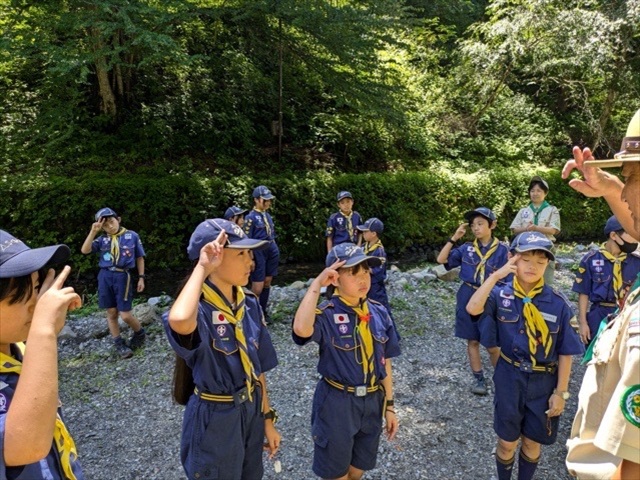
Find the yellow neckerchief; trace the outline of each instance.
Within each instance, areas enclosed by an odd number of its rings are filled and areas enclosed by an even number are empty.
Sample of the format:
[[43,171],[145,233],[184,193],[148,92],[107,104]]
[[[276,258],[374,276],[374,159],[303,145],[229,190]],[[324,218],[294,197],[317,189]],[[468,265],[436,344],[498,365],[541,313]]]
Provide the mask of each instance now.
[[267,236],[271,237],[271,227],[268,221],[267,213],[266,210],[262,210],[256,207],[253,209],[262,215],[267,234]]
[[371,386],[376,386],[376,378],[375,373],[373,339],[369,325],[370,315],[366,298],[361,300],[359,307],[350,305],[342,296],[338,298],[347,306],[353,309],[358,319],[356,325],[356,329],[360,338],[360,348],[362,359],[362,366],[364,378],[363,382],[366,384],[369,376]]
[[[547,325],[538,308],[532,303],[532,299],[543,290],[544,284],[544,278],[540,279],[530,292],[526,294],[520,285],[515,275],[513,278],[513,288],[515,296],[523,299],[523,312],[525,320],[525,328],[529,341],[530,356],[534,366],[536,365],[535,354],[537,349],[538,341],[544,347],[545,357],[549,354],[552,344],[552,339]],[[536,337],[539,331],[540,337]]]
[[112,258],[113,266],[117,266],[120,258],[120,249],[119,242],[118,238],[122,235],[127,231],[124,227],[121,227],[119,231],[113,235],[109,235],[111,242],[111,247],[110,251]]
[[484,282],[485,278],[485,271],[486,263],[491,256],[497,249],[499,245],[498,239],[492,236],[492,242],[487,252],[483,255],[481,252],[480,243],[478,239],[475,239],[473,243],[473,247],[476,254],[480,259],[480,262],[476,268],[474,275],[474,280],[480,285]]
[[621,252],[617,257],[612,254],[603,247],[599,249],[603,256],[613,264],[613,288],[617,301],[619,302],[625,297],[625,292],[622,274],[622,263],[627,259],[627,253]]
[[353,235],[353,231],[354,233],[352,218],[353,214],[353,210],[347,214],[345,214],[341,209],[340,212],[346,220],[346,225],[349,236],[349,240],[352,241],[354,240]]
[[204,300],[220,311],[229,322],[231,324],[235,326],[235,335],[242,365],[246,378],[246,383],[249,399],[252,400],[251,386],[252,382],[258,380],[256,372],[248,353],[247,345],[242,323],[245,312],[245,294],[241,287],[237,286],[234,287],[236,296],[237,306],[235,315],[232,309],[226,300],[215,290],[205,283],[203,283],[202,292],[204,296]]
[[[71,465],[71,457],[75,461],[77,458],[77,452],[75,444],[72,438],[60,416],[57,413],[53,439],[59,454],[61,466],[66,480],[76,480],[76,476],[73,472]],[[3,353],[0,353],[0,373],[14,373],[19,375],[21,373],[22,363],[16,359]],[[21,342],[16,344],[22,355],[24,356],[25,344]]]
[[382,247],[382,242],[378,239],[375,243],[365,242],[364,249],[364,254],[368,254],[374,251],[379,247]]

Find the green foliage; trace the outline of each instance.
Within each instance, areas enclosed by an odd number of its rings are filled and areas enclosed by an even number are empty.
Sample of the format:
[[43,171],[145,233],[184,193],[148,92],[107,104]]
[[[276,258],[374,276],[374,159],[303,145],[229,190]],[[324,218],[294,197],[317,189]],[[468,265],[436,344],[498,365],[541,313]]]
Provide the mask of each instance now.
[[336,210],[335,193],[346,188],[354,195],[356,209],[365,218],[377,216],[386,224],[382,239],[387,249],[400,253],[412,245],[442,245],[463,220],[463,213],[480,205],[494,209],[499,218],[496,236],[510,236],[509,226],[517,211],[528,203],[527,186],[532,174],[542,174],[550,185],[549,201],[560,209],[562,220],[562,239],[596,239],[610,213],[604,202],[585,198],[572,190],[560,177],[558,169],[545,170],[524,165],[471,173],[451,170],[444,162],[425,172],[377,173],[331,175],[320,171],[259,178],[246,175],[227,180],[217,177],[149,170],[142,174],[98,174],[91,172],[74,177],[22,177],[0,182],[0,225],[35,246],[62,242],[71,245],[76,272],[95,270],[95,257],[80,255],[79,250],[90,229],[95,212],[104,206],[112,207],[122,218],[122,225],[139,233],[145,246],[148,264],[153,268],[186,266],[187,262],[185,251],[192,229],[205,218],[218,217],[231,203],[251,207],[250,193],[256,184],[265,183],[277,196],[272,209],[283,259],[322,260],[325,254],[324,230],[328,216]]

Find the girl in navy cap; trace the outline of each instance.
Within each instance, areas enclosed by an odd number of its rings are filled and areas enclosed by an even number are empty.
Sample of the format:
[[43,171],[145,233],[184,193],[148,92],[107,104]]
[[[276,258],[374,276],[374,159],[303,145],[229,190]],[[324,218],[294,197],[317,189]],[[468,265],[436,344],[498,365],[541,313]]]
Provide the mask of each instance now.
[[[582,354],[585,348],[570,323],[574,315],[572,307],[564,296],[546,285],[543,276],[548,263],[554,260],[551,241],[540,232],[525,232],[516,236],[511,246],[513,257],[500,269],[488,277],[472,296],[466,307],[467,312],[481,322],[480,329],[494,331],[500,348],[500,357],[494,371],[495,394],[494,403],[494,429],[498,437],[496,460],[498,480],[510,480],[515,461],[515,450],[521,441],[518,463],[518,480],[531,480],[540,459],[541,445],[550,445],[556,441],[559,416],[564,410],[566,401],[570,396],[568,389],[573,355]],[[512,281],[500,285],[499,281],[513,274]]]
[[[375,468],[378,447],[384,416],[388,438],[393,439],[397,433],[398,425],[393,399],[392,358],[400,354],[397,331],[384,306],[366,298],[371,284],[370,268],[380,264],[379,258],[365,255],[362,249],[351,243],[344,243],[332,248],[326,258],[326,269],[312,282],[295,315],[292,334],[295,343],[302,345],[312,341],[319,344],[318,372],[324,377],[318,382],[314,396],[311,420],[314,445],[313,471],[323,479],[354,480],[360,479],[364,471]],[[328,287],[329,300],[318,305],[321,287]]]
[[[460,272],[459,276],[462,281],[456,297],[456,311],[455,336],[467,340],[467,353],[475,382],[470,391],[477,395],[486,395],[488,391],[485,380],[480,352],[480,344],[486,347],[491,357],[491,361],[494,366],[499,352],[494,339],[486,336],[479,328],[477,323],[472,321],[465,309],[466,304],[474,292],[486,279],[490,275],[501,267],[507,262],[508,254],[508,249],[493,236],[493,232],[497,224],[496,216],[488,207],[480,207],[465,213],[466,223],[462,223],[440,252],[437,258],[438,263],[443,264],[447,270],[460,266]],[[472,242],[467,242],[460,246],[456,244],[466,233],[467,225],[476,239]]]
[[58,393],[57,335],[64,325],[67,311],[81,306],[81,300],[71,287],[63,287],[71,270],[67,265],[56,278],[54,269],[46,269],[48,265],[64,262],[71,254],[66,244],[32,249],[7,232],[0,229],[0,478],[14,480],[80,480],[84,478],[79,462],[75,444],[63,421]]
[[235,205],[230,207],[225,211],[224,215],[224,219],[225,219],[234,223],[243,228],[244,222],[244,216],[248,210]]
[[615,216],[611,216],[606,223],[604,230],[607,240],[600,249],[589,251],[581,260],[572,289],[579,294],[578,309],[579,332],[582,340],[585,344],[589,344],[598,331],[602,320],[606,322],[615,311],[623,305],[624,300],[640,269],[640,257],[634,254],[638,246],[638,242],[625,231]]
[[274,426],[276,417],[268,399],[265,372],[277,366],[277,360],[258,300],[251,292],[242,288],[247,282],[252,262],[251,251],[264,246],[267,241],[248,238],[239,226],[223,219],[209,219],[199,225],[192,234],[187,250],[190,259],[195,262],[193,270],[169,312],[162,317],[169,340],[177,355],[174,383],[174,397],[178,403],[186,404],[181,441],[181,461],[189,479],[260,479],[263,475],[262,454],[265,435],[272,458],[279,448],[280,436]]

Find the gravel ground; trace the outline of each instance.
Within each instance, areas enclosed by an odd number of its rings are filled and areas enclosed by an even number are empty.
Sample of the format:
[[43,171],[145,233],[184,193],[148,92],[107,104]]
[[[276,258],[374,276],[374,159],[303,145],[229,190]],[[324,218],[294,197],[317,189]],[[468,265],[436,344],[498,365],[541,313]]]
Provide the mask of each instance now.
[[[400,425],[398,437],[392,443],[383,438],[380,445],[377,468],[367,473],[365,479],[426,479],[431,480],[492,479],[495,469],[492,453],[496,440],[492,427],[492,396],[478,397],[469,392],[472,380],[467,362],[465,342],[453,336],[455,293],[460,282],[410,280],[404,284],[392,280],[404,274],[396,273],[392,277],[389,293],[402,338],[403,355],[394,360],[395,396]],[[79,338],[61,342],[60,388],[67,424],[75,439],[87,479],[97,480],[138,479],[176,480],[185,478],[179,459],[179,444],[183,407],[173,403],[170,394],[174,358],[159,321],[148,327],[147,345],[130,360],[119,360],[112,354],[108,337],[95,338],[83,334],[89,322],[104,321],[99,313],[92,318],[75,318],[68,322]],[[311,471],[312,445],[309,422],[312,396],[318,377],[316,372],[317,348],[313,345],[297,348],[290,339],[290,322],[297,303],[273,307],[279,321],[269,327],[279,358],[279,366],[268,374],[271,399],[281,415],[278,426],[283,438],[279,458],[283,472],[276,474],[272,461],[265,459],[265,479],[296,480],[315,478]],[[571,479],[564,466],[565,443],[576,408],[577,394],[584,370],[575,360],[570,389],[572,395],[561,418],[558,443],[544,448],[536,479],[554,480]],[[565,269],[556,272],[559,288],[568,294],[573,276]],[[483,351],[486,376],[491,374],[488,358]]]

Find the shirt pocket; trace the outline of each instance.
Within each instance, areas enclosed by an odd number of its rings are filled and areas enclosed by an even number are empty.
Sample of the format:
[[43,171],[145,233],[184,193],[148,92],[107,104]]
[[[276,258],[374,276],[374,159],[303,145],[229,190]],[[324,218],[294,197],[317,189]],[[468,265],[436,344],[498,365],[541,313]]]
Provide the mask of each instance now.
[[334,348],[343,351],[351,351],[355,349],[357,345],[353,336],[345,336],[345,338],[338,337],[332,336],[331,342]]
[[516,325],[520,317],[520,315],[516,313],[512,312],[499,312],[497,316],[498,321],[505,324],[512,325]]
[[212,344],[214,350],[221,352],[226,355],[230,355],[236,352],[238,349],[236,342],[234,338],[230,338],[226,340],[219,338],[214,338]]
[[592,288],[593,292],[599,296],[604,299],[608,299],[609,290],[612,285],[612,274],[603,273],[596,273],[592,277]]

